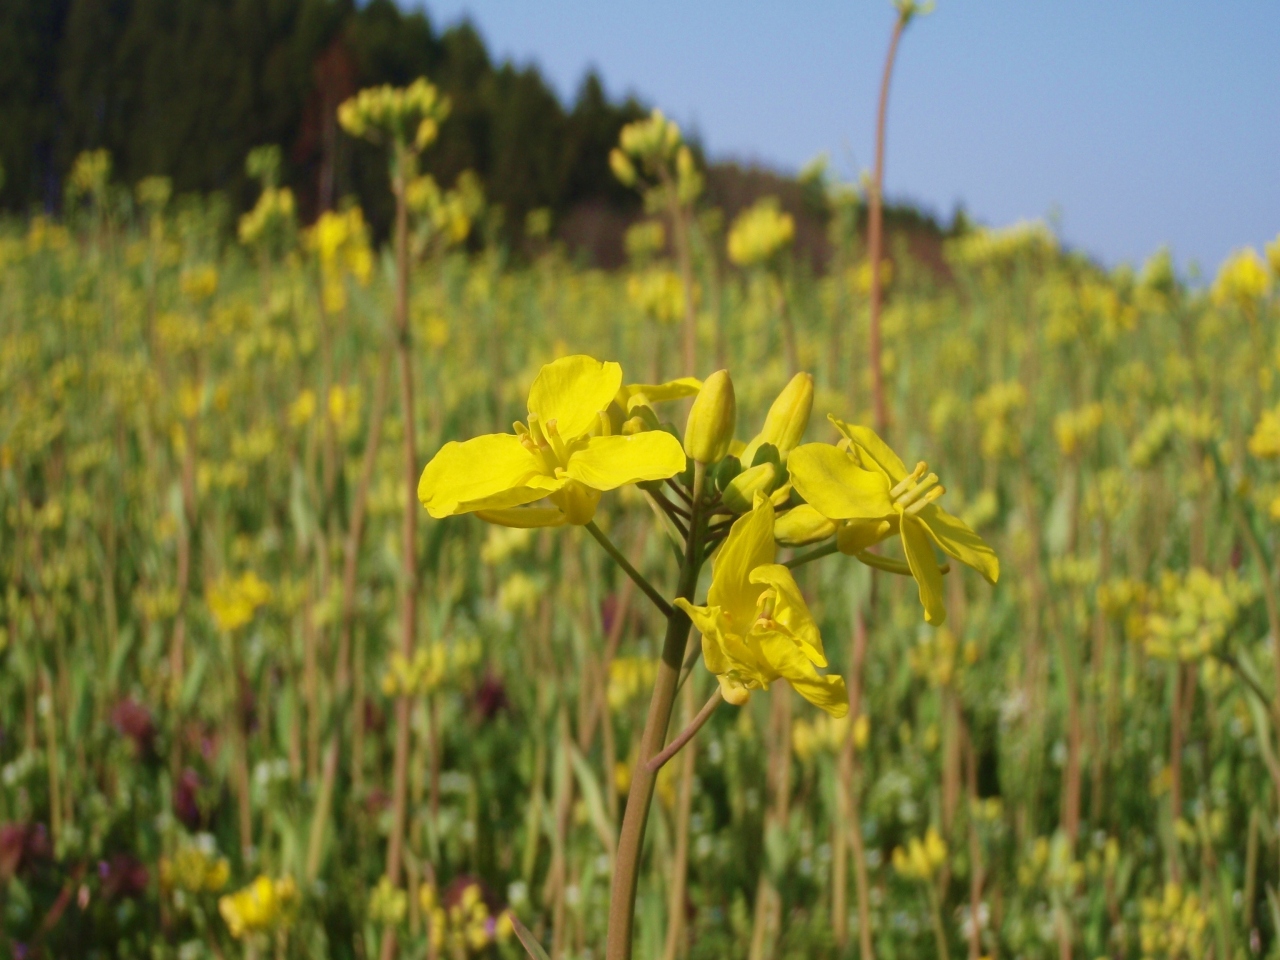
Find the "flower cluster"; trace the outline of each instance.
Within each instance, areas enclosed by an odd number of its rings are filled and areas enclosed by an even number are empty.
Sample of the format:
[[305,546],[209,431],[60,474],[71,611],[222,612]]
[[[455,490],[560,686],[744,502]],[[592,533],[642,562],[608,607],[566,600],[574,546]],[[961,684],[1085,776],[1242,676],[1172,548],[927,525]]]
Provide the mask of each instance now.
[[946,861],[947,855],[947,845],[935,829],[930,825],[923,839],[911,838],[905,848],[900,846],[895,848],[892,855],[892,862],[895,869],[902,877],[928,882],[933,878]]
[[271,588],[253,572],[249,571],[236,578],[224,575],[209,585],[206,591],[206,604],[220,629],[227,632],[232,632],[251,623],[258,609],[270,601],[272,594]]
[[388,668],[382,679],[382,690],[387,697],[400,696],[423,696],[432,692],[448,677],[456,675],[470,668],[480,659],[481,652],[479,640],[451,644],[434,643],[418,649],[410,660],[398,652],[392,654]]
[[268,933],[287,928],[292,922],[299,898],[299,892],[293,879],[288,876],[275,879],[261,874],[252,883],[238,891],[221,897],[218,904],[219,911],[233,938],[240,939],[252,934]]
[[510,910],[491,912],[479,885],[474,883],[467,884],[455,895],[442,899],[433,884],[425,883],[419,888],[419,903],[428,920],[428,932],[433,951],[444,951],[453,956],[481,953],[493,944],[507,942],[514,932]]

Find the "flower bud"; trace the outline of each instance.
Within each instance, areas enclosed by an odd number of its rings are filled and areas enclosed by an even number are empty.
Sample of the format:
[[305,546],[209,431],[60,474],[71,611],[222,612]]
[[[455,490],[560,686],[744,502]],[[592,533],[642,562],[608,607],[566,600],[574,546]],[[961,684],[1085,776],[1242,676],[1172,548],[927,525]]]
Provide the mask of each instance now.
[[777,541],[786,546],[799,546],[823,540],[835,534],[837,525],[808,504],[802,504],[777,517],[774,527],[774,536]]
[[722,496],[723,504],[736,513],[745,513],[753,509],[755,493],[768,494],[772,488],[778,472],[773,463],[762,463],[738,474],[726,487]]
[[691,407],[685,431],[684,448],[689,457],[704,464],[718,462],[728,453],[736,424],[736,401],[732,382],[727,370],[719,370],[707,378]]
[[784,461],[791,450],[798,446],[807,428],[813,404],[814,390],[812,374],[800,372],[793,377],[771,405],[760,433],[754,438],[743,453],[743,462],[750,462],[757,448],[765,442],[775,445]]
[[612,171],[617,179],[625,186],[632,186],[636,182],[637,176],[635,168],[630,159],[622,150],[615,148],[609,153],[609,163]]

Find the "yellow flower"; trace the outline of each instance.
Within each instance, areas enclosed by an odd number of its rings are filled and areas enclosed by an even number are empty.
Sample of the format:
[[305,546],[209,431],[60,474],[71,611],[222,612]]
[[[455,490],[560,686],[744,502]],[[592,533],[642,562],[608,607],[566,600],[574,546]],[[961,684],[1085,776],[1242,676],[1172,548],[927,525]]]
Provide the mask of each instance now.
[[894,848],[892,859],[895,870],[904,877],[927,881],[933,876],[946,860],[948,846],[932,826],[927,831],[924,839],[912,838],[905,849],[901,847]]
[[746,702],[752,690],[764,690],[776,679],[786,679],[805,699],[836,717],[847,715],[848,701],[843,677],[819,675],[815,667],[827,667],[820,634],[789,569],[774,562],[776,547],[773,535],[774,506],[761,497],[753,510],[736,521],[717,556],[706,606],[694,606],[681,597],[675,601],[702,633],[703,654],[708,669],[717,675],[724,698],[737,706]]
[[932,546],[978,571],[993,585],[999,577],[999,562],[993,550],[965,523],[935,504],[945,490],[922,461],[909,474],[901,460],[873,430],[829,418],[846,439],[840,447],[814,443],[799,447],[790,454],[789,465],[793,487],[820,515],[838,523],[837,540],[841,551],[869,562],[864,550],[896,534],[901,537],[911,575],[916,579],[927,623],[942,625],[946,616],[942,592],[942,577]]
[[1255,429],[1248,442],[1248,451],[1254,456],[1260,458],[1273,458],[1280,457],[1280,409],[1263,412]]
[[1243,308],[1249,308],[1270,289],[1270,280],[1265,263],[1253,248],[1244,248],[1233,253],[1222,265],[1213,284],[1212,293],[1215,302],[1222,305],[1235,303]]
[[[613,435],[608,409],[622,386],[621,366],[584,356],[568,356],[543,367],[532,385],[528,400],[528,425],[516,423],[515,434],[494,434],[446,444],[423,470],[417,496],[434,519],[474,512],[489,522],[518,527],[554,526],[569,523],[581,525],[591,522],[602,492],[636,482],[665,479],[683,471],[687,462],[680,442],[664,431],[648,431],[628,436]],[[525,507],[543,498],[552,501],[549,507]]]
[[219,627],[224,631],[231,632],[251,622],[258,608],[267,603],[271,597],[270,587],[251,571],[234,580],[225,575],[209,586],[206,592],[206,603]]
[[219,899],[219,910],[233,938],[239,939],[250,933],[267,932],[288,924],[298,897],[297,886],[289,876],[274,880],[264,875],[260,876],[247,887]]
[[727,251],[729,258],[735,265],[749,267],[769,261],[793,242],[795,231],[794,219],[788,214],[780,210],[778,198],[770,196],[762,198],[751,207],[739,214],[730,229],[727,240]]

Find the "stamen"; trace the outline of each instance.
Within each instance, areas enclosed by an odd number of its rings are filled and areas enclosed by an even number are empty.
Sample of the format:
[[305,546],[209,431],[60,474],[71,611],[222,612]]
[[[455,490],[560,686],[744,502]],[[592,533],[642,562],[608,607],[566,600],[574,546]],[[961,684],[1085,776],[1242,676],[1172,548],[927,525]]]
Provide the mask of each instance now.
[[567,464],[568,456],[564,443],[558,432],[557,424],[557,420],[554,418],[547,421],[545,425],[545,434],[552,450],[560,464]]
[[939,485],[933,488],[917,501],[904,509],[905,514],[911,516],[915,516],[925,508],[929,504],[941,497],[945,492],[945,488]]
[[896,499],[903,493],[912,487],[924,474],[928,467],[924,461],[919,461],[911,473],[891,489],[890,494],[891,499]]
[[909,506],[915,502],[929,490],[937,485],[938,479],[937,474],[931,473],[897,500],[904,508]]

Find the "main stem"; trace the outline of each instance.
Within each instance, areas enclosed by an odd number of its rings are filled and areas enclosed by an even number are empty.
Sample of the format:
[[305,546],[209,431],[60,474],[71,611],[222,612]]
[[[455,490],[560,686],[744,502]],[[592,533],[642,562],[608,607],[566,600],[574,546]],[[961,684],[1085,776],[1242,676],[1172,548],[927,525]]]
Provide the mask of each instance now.
[[883,256],[883,192],[885,137],[889,88],[899,42],[907,20],[900,14],[895,23],[884,68],[878,106],[874,171],[870,198],[868,233],[868,256],[870,271],[869,311],[870,315],[869,347],[873,394],[875,429],[883,436],[888,425],[881,360],[881,305],[883,293],[880,264]]
[[[618,843],[616,862],[611,891],[605,960],[630,960],[635,902],[644,836],[658,771],[648,770],[648,763],[663,748],[672,712],[691,624],[687,614],[674,607],[668,618],[661,659],[633,773]],[[703,519],[701,515],[701,502],[705,476],[705,465],[695,464],[691,527],[680,572],[677,597],[691,599],[696,589],[701,563]]]

